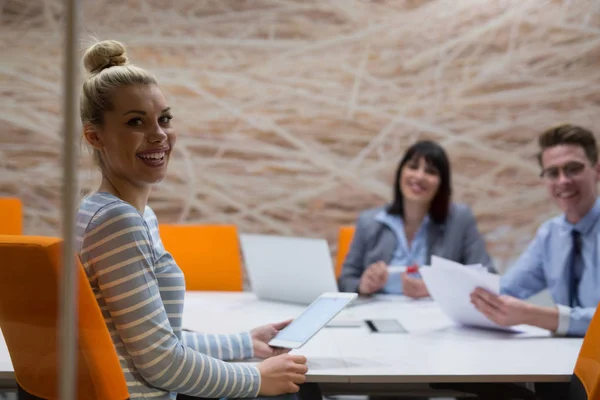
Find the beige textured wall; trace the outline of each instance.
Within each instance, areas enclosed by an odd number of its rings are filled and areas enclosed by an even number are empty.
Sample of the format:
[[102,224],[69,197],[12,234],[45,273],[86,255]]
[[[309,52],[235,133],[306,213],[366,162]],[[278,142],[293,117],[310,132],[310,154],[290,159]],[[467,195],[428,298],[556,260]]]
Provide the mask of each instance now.
[[[327,237],[335,250],[337,226],[354,222],[358,211],[389,201],[392,174],[405,147],[418,138],[434,138],[446,146],[453,163],[455,200],[471,203],[495,258],[502,267],[521,251],[539,223],[556,212],[542,188],[534,158],[536,134],[549,125],[568,120],[600,131],[600,4],[597,0],[565,1],[519,0],[358,1],[352,0],[206,0],[140,1],[89,0],[84,2],[86,33],[127,42],[133,62],[156,72],[169,96],[180,137],[168,180],[155,189],[150,202],[163,222],[236,223],[242,231]],[[26,206],[26,233],[59,235],[61,179],[61,2],[57,0],[10,0],[1,2],[0,81],[0,194],[21,196]],[[93,189],[95,172],[86,158],[80,170],[83,190]]]

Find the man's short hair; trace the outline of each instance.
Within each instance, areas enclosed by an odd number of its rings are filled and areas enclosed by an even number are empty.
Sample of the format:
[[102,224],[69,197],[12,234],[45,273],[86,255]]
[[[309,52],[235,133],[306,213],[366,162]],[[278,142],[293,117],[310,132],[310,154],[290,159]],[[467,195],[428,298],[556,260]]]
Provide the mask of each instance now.
[[545,131],[539,136],[538,141],[540,151],[538,155],[538,160],[541,167],[542,165],[542,153],[547,149],[555,146],[567,144],[568,145],[576,145],[581,146],[590,162],[594,165],[598,162],[598,153],[596,141],[594,134],[590,131],[582,127],[569,124],[563,124]]

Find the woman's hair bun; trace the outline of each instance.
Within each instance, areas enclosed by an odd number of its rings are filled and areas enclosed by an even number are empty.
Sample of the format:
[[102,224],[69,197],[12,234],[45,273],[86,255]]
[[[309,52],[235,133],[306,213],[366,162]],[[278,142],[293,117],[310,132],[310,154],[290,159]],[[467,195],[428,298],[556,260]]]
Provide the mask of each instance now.
[[107,68],[114,66],[126,65],[128,62],[125,46],[120,42],[113,40],[105,40],[94,44],[87,49],[83,58],[83,63],[86,70],[92,74],[96,74]]

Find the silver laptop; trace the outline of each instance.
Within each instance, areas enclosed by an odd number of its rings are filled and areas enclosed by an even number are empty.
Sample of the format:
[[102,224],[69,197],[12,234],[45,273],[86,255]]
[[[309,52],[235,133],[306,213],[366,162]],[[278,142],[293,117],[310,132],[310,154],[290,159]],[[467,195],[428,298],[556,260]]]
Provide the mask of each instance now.
[[245,264],[252,290],[259,299],[271,300],[308,305],[325,292],[339,292],[327,240],[321,239],[276,236],[268,235],[241,234],[240,241]]

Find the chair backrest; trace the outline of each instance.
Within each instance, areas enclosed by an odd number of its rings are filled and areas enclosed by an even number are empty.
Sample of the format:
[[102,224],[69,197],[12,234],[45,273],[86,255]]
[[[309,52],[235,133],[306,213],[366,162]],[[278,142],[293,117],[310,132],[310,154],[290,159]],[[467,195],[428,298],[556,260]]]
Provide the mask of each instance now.
[[[58,380],[60,375],[58,343],[58,333],[59,277],[61,273],[62,240],[58,238],[28,236],[0,235],[0,259],[2,263],[0,270],[0,324],[9,352],[18,384],[29,394],[46,399],[58,399]],[[84,270],[78,262],[78,292],[77,399],[128,399],[128,393],[125,379],[112,341]]]
[[23,232],[23,217],[22,204],[20,199],[11,197],[0,197],[0,235],[21,235]]
[[348,225],[350,226],[342,226],[339,228],[338,239],[338,245],[336,259],[336,277],[339,277],[340,273],[341,273],[343,264],[350,247],[354,234],[355,230],[354,226]]
[[195,225],[161,224],[159,228],[160,236],[165,248],[172,256],[185,275],[186,285],[186,290],[195,291],[243,291],[243,284],[241,254],[237,228],[233,225]]
[[571,381],[569,400],[593,400],[600,399],[600,310],[597,309],[589,326],[583,341],[574,370]]

